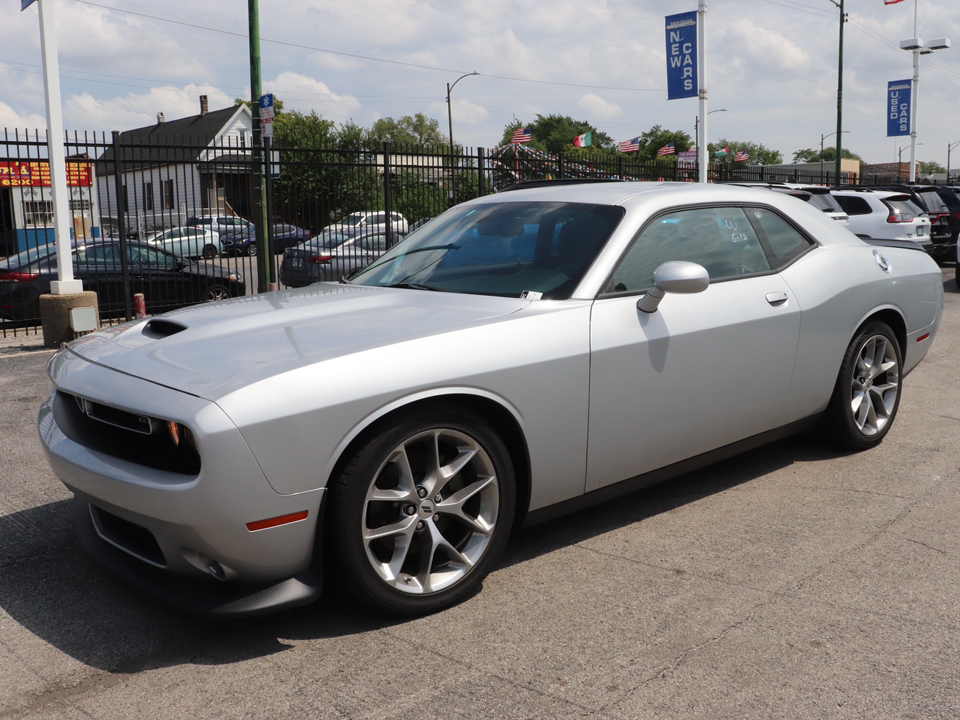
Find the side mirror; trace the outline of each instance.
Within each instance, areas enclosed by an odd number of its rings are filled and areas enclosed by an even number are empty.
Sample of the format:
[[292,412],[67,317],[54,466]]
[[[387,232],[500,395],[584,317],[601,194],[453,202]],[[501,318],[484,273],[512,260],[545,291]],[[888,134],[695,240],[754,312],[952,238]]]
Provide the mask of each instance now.
[[638,309],[647,313],[655,312],[666,293],[689,294],[703,292],[710,284],[709,272],[702,266],[695,263],[683,261],[669,261],[660,265],[655,271],[653,277],[654,286],[637,302]]

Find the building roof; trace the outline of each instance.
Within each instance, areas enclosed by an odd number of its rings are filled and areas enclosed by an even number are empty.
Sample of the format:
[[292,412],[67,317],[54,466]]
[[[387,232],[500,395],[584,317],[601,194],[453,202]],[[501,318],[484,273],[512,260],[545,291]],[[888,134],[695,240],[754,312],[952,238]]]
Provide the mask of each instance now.
[[[160,165],[190,163],[197,161],[200,156],[238,114],[249,111],[245,105],[236,105],[230,107],[175,120],[161,121],[149,126],[121,132],[119,136],[122,163],[126,166],[123,170],[140,170]],[[100,176],[114,174],[114,149],[110,146],[97,158],[97,174]]]

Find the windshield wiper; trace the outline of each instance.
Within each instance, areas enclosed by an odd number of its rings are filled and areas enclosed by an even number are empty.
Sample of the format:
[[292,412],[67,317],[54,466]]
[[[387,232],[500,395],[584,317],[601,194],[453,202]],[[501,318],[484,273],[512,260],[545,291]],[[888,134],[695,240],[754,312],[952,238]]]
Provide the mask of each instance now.
[[401,282],[389,285],[387,287],[393,288],[414,289],[442,292],[445,291],[441,288],[421,284],[405,282]]

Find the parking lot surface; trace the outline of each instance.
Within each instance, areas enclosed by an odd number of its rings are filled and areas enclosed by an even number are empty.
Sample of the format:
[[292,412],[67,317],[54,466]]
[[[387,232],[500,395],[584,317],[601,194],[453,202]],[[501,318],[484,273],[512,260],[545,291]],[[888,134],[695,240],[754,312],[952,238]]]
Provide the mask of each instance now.
[[259,619],[221,623],[179,613],[111,578],[82,553],[70,523],[69,494],[48,469],[35,431],[37,409],[50,390],[43,368],[50,355],[37,336],[0,341],[0,720],[27,718],[671,718],[960,718],[960,385],[960,296],[950,268],[944,269],[945,317],[927,359],[907,378],[896,426],[878,448],[862,454],[837,453],[813,434],[794,437],[603,506],[519,533],[480,593],[460,605],[431,617],[402,621],[376,616],[333,592],[311,606]]

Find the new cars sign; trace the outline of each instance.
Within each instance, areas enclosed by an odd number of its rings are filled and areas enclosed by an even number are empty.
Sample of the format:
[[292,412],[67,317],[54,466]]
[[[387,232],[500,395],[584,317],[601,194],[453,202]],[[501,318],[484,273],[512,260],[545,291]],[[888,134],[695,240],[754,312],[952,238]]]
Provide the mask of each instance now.
[[911,98],[912,80],[888,81],[887,119],[888,119],[887,137],[911,135],[910,121],[911,113]]
[[668,96],[669,100],[697,96],[699,91],[697,67],[697,11],[689,12],[666,16],[666,41]]

